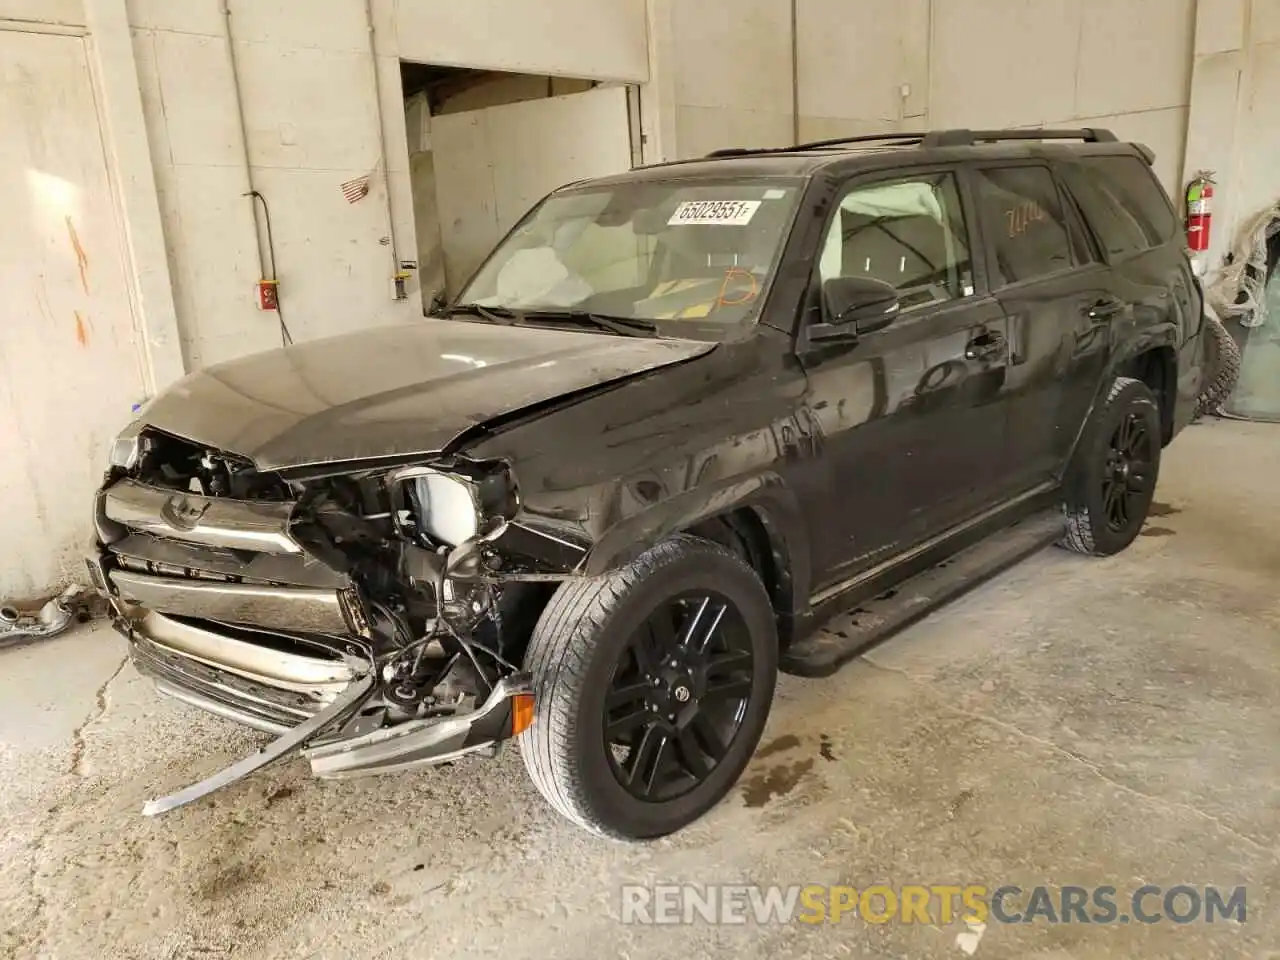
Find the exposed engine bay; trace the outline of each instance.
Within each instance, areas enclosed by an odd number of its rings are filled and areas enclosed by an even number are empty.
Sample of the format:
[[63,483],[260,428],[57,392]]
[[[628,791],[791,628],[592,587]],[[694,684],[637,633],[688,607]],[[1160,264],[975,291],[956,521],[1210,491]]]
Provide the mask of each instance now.
[[[101,553],[90,563],[98,586],[111,598],[118,629],[129,637],[134,663],[168,695],[281,736],[270,748],[186,791],[148,805],[147,813],[158,813],[194,799],[301,746],[318,776],[343,777],[426,765],[493,749],[528,724],[532,715],[531,685],[518,666],[534,620],[556,583],[573,574],[572,560],[586,552],[514,521],[521,509],[515,479],[506,463],[449,456],[393,467],[324,467],[284,474],[258,471],[249,459],[206,448],[152,429],[119,440],[95,513]],[[535,555],[539,546],[554,544],[560,555],[553,561]]]

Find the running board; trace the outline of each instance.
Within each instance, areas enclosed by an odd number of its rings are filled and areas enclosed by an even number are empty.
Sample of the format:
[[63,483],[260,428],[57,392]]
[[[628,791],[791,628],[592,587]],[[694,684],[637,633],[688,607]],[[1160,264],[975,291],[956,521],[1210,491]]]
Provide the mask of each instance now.
[[857,605],[853,612],[836,616],[808,636],[791,645],[783,654],[780,666],[784,672],[808,677],[827,676],[869,647],[885,639],[1023,559],[1062,538],[1066,522],[1059,509],[1033,515],[994,534]]

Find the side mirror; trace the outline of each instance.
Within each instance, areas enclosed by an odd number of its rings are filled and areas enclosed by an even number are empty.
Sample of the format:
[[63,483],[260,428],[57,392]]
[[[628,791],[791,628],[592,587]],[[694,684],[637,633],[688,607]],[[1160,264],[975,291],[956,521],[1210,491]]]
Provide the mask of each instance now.
[[896,289],[888,283],[866,277],[834,277],[824,283],[822,289],[824,321],[809,328],[809,340],[814,341],[850,340],[891,325],[899,310],[899,301]]

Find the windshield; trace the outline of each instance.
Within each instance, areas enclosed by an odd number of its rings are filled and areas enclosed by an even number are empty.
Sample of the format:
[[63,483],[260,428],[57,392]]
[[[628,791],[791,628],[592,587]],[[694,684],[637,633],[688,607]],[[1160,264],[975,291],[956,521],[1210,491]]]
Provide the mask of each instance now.
[[527,312],[569,310],[628,320],[655,322],[661,335],[720,340],[733,327],[755,319],[767,292],[803,185],[797,178],[711,181],[639,181],[602,187],[583,187],[554,194],[533,210],[498,247],[456,301],[460,304]]

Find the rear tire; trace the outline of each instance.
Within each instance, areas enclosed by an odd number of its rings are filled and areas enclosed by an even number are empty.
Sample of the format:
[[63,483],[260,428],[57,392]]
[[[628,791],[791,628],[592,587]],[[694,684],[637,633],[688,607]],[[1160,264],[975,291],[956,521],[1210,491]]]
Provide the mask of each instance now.
[[535,628],[524,663],[534,680],[534,722],[517,740],[533,784],[559,813],[593,833],[617,839],[638,840],[670,834],[703,815],[730,791],[754,752],[768,716],[777,675],[778,641],[773,610],[761,580],[741,558],[718,544],[682,534],[658,544],[624,567],[596,577],[567,580],[551,599]]
[[1058,545],[1076,552],[1097,556],[1112,555],[1126,548],[1140,532],[1149,510],[1158,477],[1162,432],[1159,406],[1148,385],[1138,380],[1121,376],[1115,380],[1102,407],[1096,412],[1094,422],[1085,434],[1064,488],[1064,509],[1067,519],[1067,533]]

